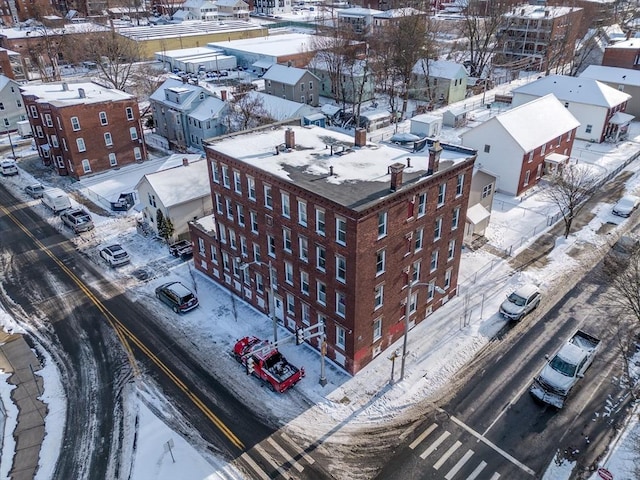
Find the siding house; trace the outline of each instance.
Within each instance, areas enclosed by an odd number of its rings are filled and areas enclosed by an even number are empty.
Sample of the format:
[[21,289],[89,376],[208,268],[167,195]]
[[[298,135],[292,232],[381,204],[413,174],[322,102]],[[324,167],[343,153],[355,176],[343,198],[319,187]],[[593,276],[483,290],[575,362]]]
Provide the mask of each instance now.
[[307,70],[289,66],[273,64],[262,77],[265,83],[265,93],[284,98],[291,101],[315,106],[319,106],[319,85],[320,81],[318,77]]
[[518,196],[535,185],[545,173],[568,161],[579,123],[576,119],[554,95],[550,94],[524,104],[498,115],[472,128],[461,135],[463,145],[476,149],[478,153],[478,167],[492,173],[497,177],[497,190],[511,195]]
[[203,139],[220,135],[225,132],[224,122],[225,102],[204,88],[186,83],[176,79],[167,79],[150,97],[150,104],[157,134],[167,139],[172,147],[179,150],[184,150],[190,147],[203,150]]
[[640,119],[640,70],[635,70],[627,68],[621,68],[598,65],[590,65],[578,76],[581,78],[588,78],[596,80],[605,84],[612,88],[628,94],[631,96],[626,106],[625,113],[632,115],[637,119]]
[[[324,326],[327,357],[354,374],[403,336],[405,325],[415,326],[456,293],[465,218],[475,151],[468,149],[451,149],[436,142],[405,161],[407,150],[390,144],[368,145],[364,129],[358,129],[354,136],[313,126],[269,127],[212,140],[206,148],[215,215],[190,223],[195,268],[260,310],[272,313],[284,327],[295,333],[297,327]],[[315,348],[322,348],[318,338],[308,341]],[[408,299],[409,283],[419,282]],[[273,299],[269,298],[270,285],[274,285]]]
[[314,56],[309,65],[309,69],[319,78],[320,86],[320,95],[349,103],[356,103],[357,97],[361,95],[361,100],[365,102],[373,99],[375,95],[375,79],[365,60],[356,60],[352,63],[333,59],[330,51]]
[[414,66],[412,70],[412,75],[413,85],[411,89],[411,96],[416,99],[421,100],[426,100],[434,103],[443,104],[454,103],[463,100],[466,96],[468,75],[466,70],[463,65],[449,61],[440,60],[420,59]]
[[625,137],[628,133],[628,127],[632,117],[625,113],[627,103],[632,96],[595,80],[583,77],[572,77],[560,75],[551,75],[514,89],[512,105],[517,106],[552,93],[572,114],[581,123],[576,133],[576,138],[599,143],[608,139],[617,140]]
[[198,155],[191,155],[182,155],[183,160],[181,165],[145,175],[141,178],[136,187],[142,208],[143,223],[157,234],[157,211],[160,210],[165,218],[170,218],[174,227],[174,238],[184,238],[188,236],[188,222],[212,213],[212,207],[207,168],[207,162]]
[[19,83],[3,75],[0,75],[0,107],[2,122],[0,125],[0,131],[13,131],[17,130],[17,122],[23,121],[27,119],[26,110],[24,105]]
[[489,224],[492,209],[492,205],[495,192],[497,179],[495,175],[480,169],[476,167],[472,176],[469,200],[469,206],[467,210],[465,226],[465,243],[471,244],[473,240],[479,236],[483,236]]

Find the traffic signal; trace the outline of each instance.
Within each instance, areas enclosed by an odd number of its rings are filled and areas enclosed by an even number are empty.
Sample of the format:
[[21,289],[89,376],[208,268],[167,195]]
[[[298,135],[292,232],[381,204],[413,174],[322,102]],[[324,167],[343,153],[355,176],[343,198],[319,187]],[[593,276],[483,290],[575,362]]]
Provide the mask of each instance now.
[[297,328],[296,331],[296,344],[299,345],[303,344],[305,340],[304,335],[305,337],[305,333],[303,328]]
[[254,367],[254,359],[252,356],[248,356],[246,360],[246,364],[247,375],[251,375],[253,373]]

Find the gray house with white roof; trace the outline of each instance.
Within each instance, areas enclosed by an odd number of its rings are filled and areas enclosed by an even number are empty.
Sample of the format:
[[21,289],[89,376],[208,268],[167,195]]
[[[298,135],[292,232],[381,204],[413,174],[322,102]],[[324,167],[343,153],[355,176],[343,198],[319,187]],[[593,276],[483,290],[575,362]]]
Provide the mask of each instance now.
[[167,79],[149,98],[157,134],[167,138],[173,148],[185,150],[190,147],[203,150],[203,139],[214,137],[225,133],[224,118],[226,107],[226,103],[201,87],[189,84],[176,79]]
[[26,111],[24,106],[19,83],[3,75],[0,75],[0,108],[2,115],[2,123],[0,123],[0,131],[14,131],[18,128],[17,125],[18,122],[27,120]]
[[625,112],[627,103],[632,96],[595,80],[584,77],[572,77],[560,75],[551,75],[514,89],[512,106],[518,106],[551,93],[555,95],[581,124],[576,133],[576,138],[599,143],[606,140],[614,141],[625,138],[628,133],[628,127],[633,117]]
[[261,92],[252,91],[245,94],[249,102],[257,100],[266,114],[272,119],[277,122],[295,119],[299,119],[317,113],[317,109],[309,105],[296,102],[272,95]]
[[185,237],[188,232],[188,222],[212,213],[213,208],[206,160],[202,159],[201,155],[183,155],[182,164],[171,168],[144,175],[136,186],[142,208],[143,222],[157,234],[157,213],[159,209],[165,218],[169,218],[174,226],[174,238]]
[[640,70],[597,65],[590,65],[578,76],[581,78],[588,78],[596,80],[624,93],[631,95],[626,107],[625,113],[632,115],[637,119],[640,119]]
[[284,98],[291,101],[315,106],[319,106],[319,87],[320,81],[318,77],[307,70],[283,65],[275,64],[270,67],[262,77],[265,83],[265,92],[272,95]]

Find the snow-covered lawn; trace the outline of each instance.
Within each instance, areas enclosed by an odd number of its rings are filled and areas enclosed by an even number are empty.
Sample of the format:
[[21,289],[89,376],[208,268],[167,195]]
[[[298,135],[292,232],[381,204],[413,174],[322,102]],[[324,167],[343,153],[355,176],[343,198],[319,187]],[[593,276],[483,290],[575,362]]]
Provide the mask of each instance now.
[[[410,332],[405,381],[389,385],[391,371],[390,352],[402,346],[400,341],[353,378],[331,363],[327,363],[326,386],[320,386],[320,360],[316,351],[308,347],[296,347],[293,341],[281,349],[292,363],[306,368],[306,378],[295,387],[314,403],[312,408],[298,408],[290,402],[294,395],[276,396],[245,375],[244,370],[227,355],[226,381],[257,409],[268,408],[268,414],[278,418],[290,428],[320,437],[329,433],[340,422],[366,423],[392,420],[436,392],[506,323],[496,312],[504,294],[525,283],[534,282],[544,290],[561,276],[581,267],[568,252],[580,245],[605,246],[626,227],[626,222],[613,216],[609,203],[594,207],[592,221],[578,232],[558,242],[545,267],[515,273],[505,261],[483,250],[464,251],[461,265],[459,294]],[[118,269],[105,269],[105,275],[119,282],[134,299],[144,300],[173,333],[177,342],[192,342],[202,351],[229,353],[236,339],[249,334],[269,339],[273,327],[266,317],[195,271],[189,263],[178,262],[168,254],[167,247],[156,240],[140,237],[135,231],[135,220],[131,215],[120,214],[110,217],[94,216],[96,230],[72,239],[99,265],[98,246],[108,242],[120,242],[132,256],[131,264]],[[128,411],[138,416],[137,449],[129,452],[133,479],[191,479],[242,478],[239,472],[202,448],[194,447],[160,420],[167,413],[165,401],[152,387],[143,381],[130,392]],[[544,231],[546,219],[555,209],[536,192],[521,199],[497,195],[487,238],[493,247],[515,251]],[[64,411],[64,396],[54,366],[47,362],[44,370],[45,392],[43,399],[50,405],[46,423],[47,435],[41,453],[39,480],[50,478],[54,460],[60,451],[60,437],[64,420],[58,413]],[[158,168],[165,161],[159,160],[88,179],[75,185],[78,190],[89,189],[95,197],[112,198],[114,193],[128,191],[148,168]],[[154,299],[154,287],[173,279],[182,281],[197,292],[201,305],[198,309],[178,317]],[[580,161],[597,162],[609,171],[638,149],[637,143],[626,142],[618,146],[607,144],[597,145],[575,142]],[[24,195],[23,187],[35,180],[23,171],[20,176],[0,179],[61,231],[67,231],[40,204]],[[16,416],[9,400],[9,385],[0,381],[0,391],[8,416],[5,424],[3,458],[12,456],[12,418]],[[572,465],[553,466],[545,478],[551,480],[567,479]],[[609,458],[607,467],[623,478],[629,471],[622,461],[617,463]],[[608,235],[595,234],[605,222],[620,224]],[[637,192],[640,187],[638,175],[634,174],[626,185],[629,192]],[[7,328],[18,328],[7,314],[0,312],[0,322]],[[149,281],[141,281],[135,276],[141,269],[151,274]],[[640,123],[633,123],[631,132],[640,141]],[[11,462],[3,460],[0,475],[5,473]],[[279,328],[280,339],[291,335],[287,330]],[[592,248],[596,256],[605,249]],[[622,446],[621,456],[631,455]],[[400,368],[396,362],[396,380]],[[638,161],[627,168],[637,168]],[[203,362],[212,360],[205,356]]]

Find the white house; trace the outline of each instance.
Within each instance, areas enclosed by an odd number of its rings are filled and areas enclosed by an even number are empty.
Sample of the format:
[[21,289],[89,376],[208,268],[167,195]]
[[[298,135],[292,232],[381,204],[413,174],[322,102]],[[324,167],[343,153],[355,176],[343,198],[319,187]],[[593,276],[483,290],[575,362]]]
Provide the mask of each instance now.
[[223,18],[237,20],[249,20],[249,4],[242,0],[217,0],[216,4],[218,11],[218,15],[222,20]]
[[553,169],[568,160],[575,137],[575,133],[580,124],[554,95],[550,94],[526,103],[496,116],[462,134],[462,144],[478,151],[476,163],[480,169],[493,173],[497,178],[496,189],[507,194],[517,196],[536,184],[545,172]]
[[615,89],[631,95],[626,107],[625,113],[632,115],[637,119],[640,118],[640,70],[631,69],[598,65],[590,65],[578,76],[581,78],[588,78],[596,80],[605,84]]
[[514,89],[512,105],[517,106],[551,93],[556,96],[581,124],[576,133],[576,138],[600,143],[606,139],[617,140],[625,137],[632,117],[625,113],[626,106],[631,96],[626,93],[613,88],[605,84],[586,77],[573,77],[558,75],[551,75]]
[[[181,11],[190,13],[187,15],[181,14],[181,20],[191,20],[212,21],[217,20],[218,10],[216,3],[208,0],[186,0],[181,7]],[[178,12],[172,17],[175,19]]]
[[174,238],[184,237],[188,236],[188,222],[212,213],[213,208],[206,160],[199,155],[183,155],[183,163],[175,167],[144,175],[135,187],[142,207],[143,222],[157,234],[157,211],[160,210],[165,218],[169,218],[174,226]]
[[3,75],[0,75],[0,106],[2,122],[0,125],[0,131],[15,131],[19,122],[27,120],[26,112],[23,101],[19,83]]

